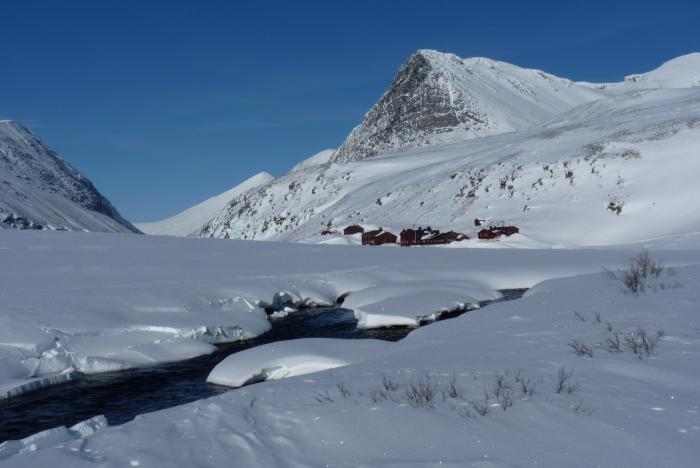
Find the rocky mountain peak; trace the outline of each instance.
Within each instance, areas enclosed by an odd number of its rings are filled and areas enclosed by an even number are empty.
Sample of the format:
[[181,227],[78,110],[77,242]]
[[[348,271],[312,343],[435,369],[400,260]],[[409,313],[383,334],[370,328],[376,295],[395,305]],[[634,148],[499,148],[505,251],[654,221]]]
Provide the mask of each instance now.
[[395,149],[420,147],[463,140],[524,129],[543,122],[575,106],[601,97],[594,90],[537,70],[532,70],[480,57],[463,59],[453,54],[427,50],[418,50],[401,65],[390,86],[338,149],[331,160],[338,161],[362,160]]
[[454,128],[472,129],[476,130],[486,124],[486,116],[471,106],[472,98],[462,89],[454,84],[454,73],[448,69],[461,67],[461,61],[457,56],[428,50],[419,50],[403,63],[389,88],[370,111],[366,115],[362,123],[354,129],[337,151],[333,159],[342,161],[364,159],[394,148],[404,146],[421,146],[432,143],[435,136],[451,132]]

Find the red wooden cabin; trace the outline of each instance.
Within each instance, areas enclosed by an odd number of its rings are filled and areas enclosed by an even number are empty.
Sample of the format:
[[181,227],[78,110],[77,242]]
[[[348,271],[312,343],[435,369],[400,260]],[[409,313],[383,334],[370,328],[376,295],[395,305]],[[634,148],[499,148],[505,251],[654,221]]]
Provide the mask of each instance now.
[[509,236],[519,232],[519,228],[518,228],[514,226],[502,226],[498,227],[495,227],[491,229],[499,235],[502,235]]
[[425,228],[421,227],[417,229],[405,229],[401,231],[400,236],[401,240],[400,242],[402,246],[421,245],[425,244],[425,240],[428,238],[439,234],[439,230],[434,230],[429,226]]
[[351,235],[359,233],[364,233],[364,229],[362,226],[356,225],[352,225],[347,227],[343,230],[345,236],[346,235]]
[[453,231],[450,231],[443,234],[445,236],[452,241],[458,241],[467,240],[470,238],[465,234]]
[[362,245],[375,245],[392,244],[396,244],[397,240],[397,236],[390,232],[382,229],[375,230],[369,231],[362,234]]
[[494,239],[500,235],[490,229],[483,229],[478,232],[478,235],[477,235],[479,239]]

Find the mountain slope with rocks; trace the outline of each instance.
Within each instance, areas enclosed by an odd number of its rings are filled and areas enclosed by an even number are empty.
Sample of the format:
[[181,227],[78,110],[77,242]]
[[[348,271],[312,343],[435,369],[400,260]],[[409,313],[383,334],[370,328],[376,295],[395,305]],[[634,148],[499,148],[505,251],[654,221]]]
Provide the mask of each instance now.
[[139,232],[133,225],[123,218],[107,199],[95,187],[93,183],[52,150],[27,128],[21,124],[13,121],[0,121],[0,228],[101,231],[108,232]]
[[428,50],[420,50],[413,54],[400,68],[391,86],[367,114],[361,124],[355,128],[339,148],[333,159],[337,161],[360,160],[394,149],[427,146],[521,130],[550,119],[575,106],[602,97],[601,91],[537,70],[525,69],[506,63],[484,58],[461,59],[455,55]]
[[210,198],[171,217],[157,222],[136,223],[136,226],[143,232],[147,234],[158,235],[191,236],[197,235],[205,224],[227,206],[229,202],[241,194],[259,186],[270,183],[275,178],[264,171],[251,177],[240,184],[220,194]]
[[[654,71],[638,76],[649,77],[610,85],[572,84],[577,90],[594,88],[597,97],[577,105],[570,101],[555,117],[506,133],[420,147],[404,146],[369,156],[362,148],[345,159],[342,147],[326,163],[300,166],[272,183],[240,195],[204,227],[201,236],[212,237],[332,243],[349,243],[347,236],[323,236],[319,233],[357,223],[367,227],[383,227],[396,233],[405,227],[430,225],[444,231],[452,229],[475,236],[474,219],[479,218],[491,223],[516,224],[522,232],[508,241],[510,245],[567,246],[600,245],[633,242],[700,231],[700,217],[687,201],[700,196],[695,179],[700,170],[700,87],[691,85],[700,68],[693,55],[675,59]],[[422,116],[431,113],[430,101],[417,107]],[[671,75],[669,68],[677,71],[672,80],[658,78]],[[653,82],[647,89],[640,83]]]

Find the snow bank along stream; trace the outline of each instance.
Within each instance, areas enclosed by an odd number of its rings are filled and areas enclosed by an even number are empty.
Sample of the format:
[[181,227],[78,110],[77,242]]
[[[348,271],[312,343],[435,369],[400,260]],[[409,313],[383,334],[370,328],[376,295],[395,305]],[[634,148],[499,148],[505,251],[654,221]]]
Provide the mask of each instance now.
[[[157,373],[167,362],[179,362],[217,352],[216,344],[255,338],[271,329],[263,301],[283,314],[298,305],[330,304],[349,291],[343,306],[353,308],[352,330],[392,325],[414,325],[437,318],[438,313],[463,310],[466,305],[500,298],[499,288],[530,286],[548,278],[556,278],[600,270],[601,265],[614,266],[628,257],[630,252],[606,250],[513,250],[496,252],[473,249],[375,249],[291,244],[74,233],[6,233],[0,239],[0,261],[14,267],[0,270],[0,395],[8,397],[56,383],[73,381],[80,375],[150,367]],[[673,251],[663,255],[668,264],[691,263],[697,252]]]
[[[263,345],[277,343],[284,349],[284,342],[292,344],[290,355],[298,365],[293,372],[281,367],[276,374],[260,376],[260,380],[288,377],[347,364],[349,355],[361,359],[366,351],[377,351],[383,349],[382,344],[399,340],[413,329],[408,327],[394,327],[371,329],[358,328],[356,319],[351,309],[335,308],[314,308],[285,314],[279,318],[272,318],[272,329],[259,338],[219,345],[214,353],[180,362],[136,369],[87,375],[63,385],[47,388],[0,402],[0,441],[19,439],[41,431],[60,426],[69,427],[96,417],[105,418],[112,425],[125,423],[141,414],[183,404],[230,390],[230,388],[206,382],[207,377],[215,366],[228,356],[238,355]],[[357,348],[350,340],[345,347],[329,339],[326,355],[331,349],[337,353],[344,351],[344,361],[331,361],[308,358],[299,363],[298,349],[293,345],[300,339],[318,340],[323,343],[324,338],[364,339]],[[503,291],[504,300],[520,298],[522,290]],[[240,386],[254,380],[246,378],[240,382],[225,380],[216,383],[231,386]],[[257,376],[261,369],[255,367],[259,361],[251,360],[249,370]],[[67,429],[62,435],[71,434]]]

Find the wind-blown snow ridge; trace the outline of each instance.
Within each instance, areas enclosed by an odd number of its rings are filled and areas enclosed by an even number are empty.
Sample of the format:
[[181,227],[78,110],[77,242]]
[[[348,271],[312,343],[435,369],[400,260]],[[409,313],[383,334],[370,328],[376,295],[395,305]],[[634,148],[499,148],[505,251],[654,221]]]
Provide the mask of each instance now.
[[602,90],[609,93],[620,93],[643,89],[666,89],[696,87],[700,85],[700,53],[696,52],[677,57],[666,62],[654,70],[644,73],[627,75],[622,83],[614,83],[598,84],[581,82],[579,84]]
[[247,384],[265,380],[274,380],[313,373],[344,366],[371,358],[380,352],[387,351],[392,346],[389,342],[371,339],[359,341],[316,338],[308,338],[274,343],[242,351],[229,356],[215,367],[207,378],[207,382],[234,387],[240,387]]

